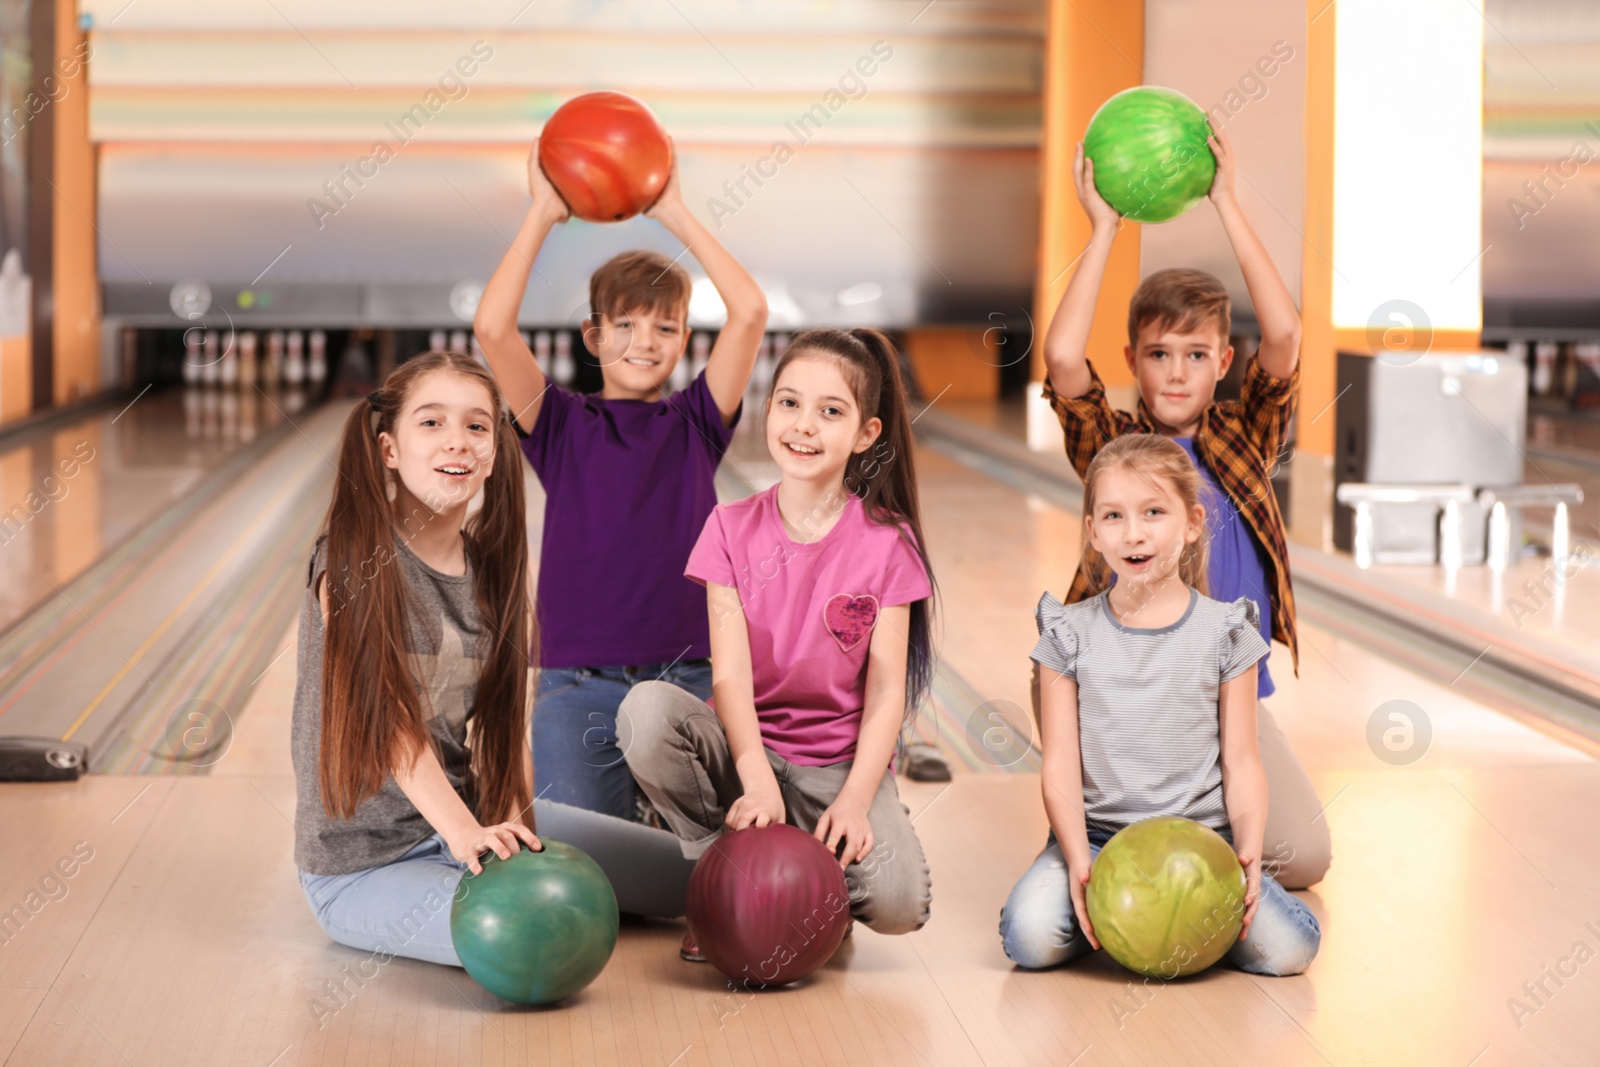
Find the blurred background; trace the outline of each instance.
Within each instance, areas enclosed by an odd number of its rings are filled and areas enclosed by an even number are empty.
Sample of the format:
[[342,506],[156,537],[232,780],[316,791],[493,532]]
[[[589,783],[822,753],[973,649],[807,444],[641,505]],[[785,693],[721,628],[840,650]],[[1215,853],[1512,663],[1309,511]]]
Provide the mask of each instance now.
[[[685,201],[763,284],[772,314],[752,396],[793,331],[819,325],[882,326],[900,341],[931,439],[1068,481],[1056,420],[1041,399],[1040,337],[1089,234],[1070,176],[1073,148],[1102,101],[1132,84],[1168,85],[1192,97],[1236,145],[1239,199],[1300,306],[1305,326],[1299,416],[1270,474],[1295,544],[1359,565],[1444,565],[1438,588],[1458,596],[1457,566],[1491,566],[1476,603],[1503,618],[1509,611],[1507,565],[1563,556],[1600,518],[1600,5],[1549,0],[1491,0],[1489,4],[1150,0],[1136,5],[1045,0],[494,0],[450,6],[411,0],[375,5],[303,0],[0,0],[0,536],[25,547],[0,555],[0,627],[15,624],[174,507],[250,463],[326,400],[362,396],[401,360],[432,347],[477,352],[470,325],[480,292],[527,209],[528,148],[556,106],[585,90],[620,89],[645,100],[675,139]],[[569,221],[543,247],[520,319],[535,355],[558,384],[593,391],[601,379],[578,339],[591,271],[617,251],[645,246],[679,258],[697,279],[679,387],[703,364],[724,311],[695,261],[658,223],[642,217],[611,225]],[[1215,211],[1208,204],[1164,225],[1125,224],[1108,267],[1089,350],[1116,404],[1136,402],[1122,356],[1128,295],[1152,271],[1183,264],[1215,272],[1233,294],[1236,362],[1220,396],[1234,396],[1257,337],[1251,301]],[[99,442],[100,462],[52,498],[48,480],[80,442]]]

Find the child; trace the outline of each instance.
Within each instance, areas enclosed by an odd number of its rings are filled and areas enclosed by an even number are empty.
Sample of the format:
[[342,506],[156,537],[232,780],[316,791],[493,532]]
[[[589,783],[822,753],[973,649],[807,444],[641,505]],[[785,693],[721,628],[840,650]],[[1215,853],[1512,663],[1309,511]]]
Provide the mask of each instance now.
[[1046,593],[1037,608],[1040,639],[1031,657],[1041,666],[1043,794],[1052,829],[1047,847],[1014,888],[1001,914],[1001,936],[1007,956],[1024,968],[1048,967],[1080,957],[1099,945],[1086,911],[1085,892],[1098,851],[1119,828],[1150,817],[1181,816],[1209,826],[1231,842],[1244,869],[1243,931],[1225,958],[1251,974],[1286,975],[1302,973],[1320,948],[1320,927],[1308,908],[1261,869],[1268,788],[1257,748],[1255,666],[1267,653],[1254,602],[1245,596],[1229,604],[1206,597],[1206,533],[1199,475],[1185,450],[1158,435],[1121,436],[1101,449],[1085,475],[1086,557],[1109,567],[1119,580],[1109,589],[1066,607]]
[[[1049,377],[1044,390],[1062,422],[1069,456],[1081,478],[1100,449],[1120,434],[1156,432],[1173,439],[1189,453],[1204,480],[1204,500],[1211,529],[1209,586],[1220,600],[1249,596],[1257,606],[1263,638],[1287,644],[1297,672],[1298,648],[1285,528],[1269,478],[1280,459],[1297,394],[1300,325],[1293,301],[1234,197],[1235,162],[1228,134],[1220,129],[1210,142],[1218,167],[1210,195],[1237,256],[1258,318],[1262,341],[1245,371],[1241,401],[1216,403],[1213,392],[1232,364],[1229,297],[1218,279],[1198,270],[1162,270],[1144,279],[1131,300],[1125,358],[1142,395],[1136,415],[1114,410],[1085,351],[1101,279],[1120,219],[1094,188],[1092,164],[1079,144],[1074,167],[1079,197],[1093,224],[1093,235],[1048,330],[1043,351]],[[1265,704],[1257,709],[1260,747],[1273,801],[1273,821],[1266,829],[1269,857],[1284,885],[1302,889],[1321,880],[1331,861],[1331,842],[1316,791]],[[1115,578],[1086,552],[1065,601],[1075,603]],[[1264,658],[1258,673],[1258,698],[1272,695],[1274,686]]]
[[[688,560],[687,575],[705,584],[712,624],[715,706],[666,683],[637,686],[623,704],[634,737],[624,751],[635,776],[690,858],[700,856],[726,831],[786,822],[813,833],[844,865],[853,917],[882,933],[909,933],[928,921],[932,887],[923,853],[888,766],[903,719],[926,693],[930,676],[932,580],[921,534],[906,396],[893,346],[875,330],[812,330],[795,337],[777,367],[766,409],[766,439],[781,476],[775,487],[714,511]],[[690,937],[684,938],[684,958],[701,958]]]
[[[547,832],[590,853],[611,878],[623,911],[667,916],[681,914],[690,870],[671,834],[542,800],[533,805],[528,735],[528,651],[533,641],[523,483],[517,464],[504,462],[516,445],[495,382],[481,366],[464,354],[432,352],[401,364],[378,391],[358,403],[345,423],[331,502],[311,562],[301,616],[292,742],[297,791],[295,857],[303,890],[319,923],[334,940],[353,948],[459,965],[449,930],[451,900],[465,870],[479,872],[485,849],[505,858],[524,845],[539,850],[530,806]],[[482,489],[482,507],[469,518],[468,503]]]
[[544,638],[533,744],[538,796],[624,818],[638,818],[634,782],[617,743],[617,710],[631,685],[660,678],[706,697],[711,689],[709,634],[701,592],[681,574],[691,546],[716,502],[713,475],[732,437],[766,321],[766,299],[754,280],[688,211],[679,195],[675,172],[649,214],[693,250],[728,309],[705,370],[684,390],[664,400],[664,386],[685,350],[690,279],[673,261],[651,252],[627,252],[606,263],[590,280],[591,318],[583,330],[584,345],[599,360],[604,386],[598,395],[584,396],[550,385],[518,332],[518,311],[535,257],[551,227],[567,217],[567,209],[539,168],[536,143],[527,163],[533,206],[483,294],[473,325],[491,368],[506,394],[525,455],[547,493],[537,599]]

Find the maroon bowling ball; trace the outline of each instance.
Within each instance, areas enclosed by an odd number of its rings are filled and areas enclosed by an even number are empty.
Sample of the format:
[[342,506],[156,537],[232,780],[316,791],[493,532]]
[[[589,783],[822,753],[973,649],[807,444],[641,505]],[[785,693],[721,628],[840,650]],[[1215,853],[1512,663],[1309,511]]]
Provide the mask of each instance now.
[[730,979],[753,988],[779,986],[807,977],[829,960],[845,936],[850,920],[850,901],[844,875],[837,859],[815,837],[787,824],[760,828],[752,827],[723,836],[696,864],[687,894],[687,919],[698,946],[709,962]]

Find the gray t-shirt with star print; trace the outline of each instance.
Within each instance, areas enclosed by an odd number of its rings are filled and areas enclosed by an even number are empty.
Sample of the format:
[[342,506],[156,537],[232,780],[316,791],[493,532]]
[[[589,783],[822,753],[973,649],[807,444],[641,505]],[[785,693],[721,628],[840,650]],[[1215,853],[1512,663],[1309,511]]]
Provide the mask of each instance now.
[[[348,821],[331,818],[322,801],[319,778],[323,673],[324,632],[315,579],[325,568],[325,537],[318,539],[309,568],[298,629],[297,679],[290,734],[296,781],[295,861],[300,870],[319,875],[347,874],[391,863],[435,832],[390,776],[378,792],[361,803]],[[411,604],[406,631],[407,652],[415,683],[423,698],[443,770],[458,795],[471,804],[471,775],[467,733],[482,662],[479,639],[483,626],[475,595],[475,577],[469,551],[466,575],[448,576],[424,564],[402,540],[397,538],[398,552],[387,565],[400,568]],[[340,583],[329,577],[329,613],[340,610]]]

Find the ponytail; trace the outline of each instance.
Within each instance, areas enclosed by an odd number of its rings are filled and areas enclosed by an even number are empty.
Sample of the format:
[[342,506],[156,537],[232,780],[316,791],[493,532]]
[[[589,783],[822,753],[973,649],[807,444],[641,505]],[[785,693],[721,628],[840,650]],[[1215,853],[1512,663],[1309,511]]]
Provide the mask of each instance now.
[[[822,354],[840,361],[863,419],[878,417],[882,426],[879,437],[868,449],[849,457],[843,479],[846,491],[860,498],[869,521],[894,527],[916,553],[933,586],[934,578],[926,551],[914,465],[909,402],[897,348],[878,330],[862,328],[850,330],[816,329],[796,335],[773,371],[774,388],[785,366],[798,356]],[[907,721],[914,715],[930,689],[933,672],[933,608],[936,595],[911,604],[904,711]]]

